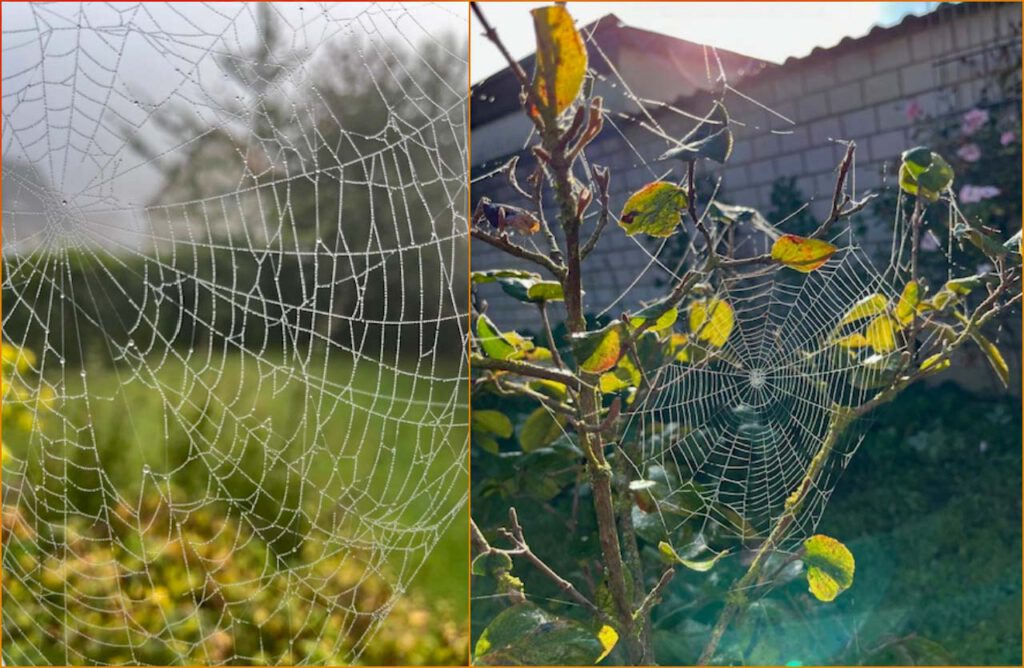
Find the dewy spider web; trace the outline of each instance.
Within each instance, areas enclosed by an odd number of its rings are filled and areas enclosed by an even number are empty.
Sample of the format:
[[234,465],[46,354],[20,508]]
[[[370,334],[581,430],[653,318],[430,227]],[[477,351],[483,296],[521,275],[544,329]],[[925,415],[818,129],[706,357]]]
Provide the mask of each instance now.
[[464,336],[467,255],[464,4],[121,3],[27,4],[3,6],[3,227],[4,447],[3,656],[6,664],[157,663],[331,663],[356,661],[465,503],[467,439]]
[[[725,301],[733,308],[735,322],[724,345],[708,361],[696,364],[670,364],[658,370],[654,382],[661,390],[633,417],[628,427],[639,439],[639,461],[632,462],[637,474],[650,475],[652,465],[679,472],[684,482],[661,501],[658,514],[672,532],[696,516],[742,534],[765,535],[783,513],[786,499],[798,486],[842,409],[858,406],[873,397],[872,374],[833,346],[842,317],[864,298],[874,294],[897,297],[866,260],[862,250],[847,243],[825,267],[806,275],[780,274],[773,270],[758,272],[752,277],[721,279],[713,298]],[[815,482],[790,538],[804,537],[814,530],[837,476],[860,440],[854,433],[841,440],[828,461],[827,468]]]
[[[877,272],[867,251],[857,246],[848,227],[830,240],[840,249],[824,267],[808,274],[773,268],[733,273],[713,272],[706,301],[723,300],[733,311],[734,323],[722,348],[700,363],[669,363],[654,372],[651,381],[659,389],[636,410],[630,411],[625,426],[626,439],[637,438],[639,451],[628,462],[635,479],[656,478],[669,492],[655,501],[655,513],[669,536],[697,518],[704,529],[714,525],[754,542],[766,536],[783,513],[787,498],[797,489],[840,412],[863,404],[873,396],[883,371],[866,369],[834,346],[843,318],[862,299],[878,293],[894,304],[898,296],[897,280],[906,280],[906,226],[902,216],[897,219],[889,270]],[[822,473],[815,479],[786,538],[787,545],[811,534],[820,518],[836,481],[860,441],[861,428],[849,428],[834,447]],[[653,252],[637,237],[636,245],[649,260],[641,274],[599,313],[605,316],[632,305],[628,295],[647,273],[663,274],[669,286],[680,280],[684,269],[700,267],[706,250],[692,226],[687,244],[677,258],[663,241]],[[638,99],[596,42],[589,42],[611,73],[594,77],[609,82],[639,110],[628,120],[669,141],[680,134],[664,127],[698,122],[700,116],[665,103]],[[707,79],[725,97],[754,104],[788,125],[793,123],[730,85],[716,49],[704,47]],[[766,252],[777,229],[771,235],[751,227],[740,229],[734,242],[741,255]],[[617,117],[605,118],[653,180],[671,178],[660,165],[646,161]],[[712,192],[703,193],[704,200],[717,201],[722,182],[718,179]],[[856,195],[854,168],[845,189]],[[685,331],[686,304],[678,316]],[[739,128],[745,125],[742,118],[731,119]],[[707,220],[707,201],[700,213]]]
[[[658,484],[652,515],[667,535],[678,535],[684,523],[699,530],[721,528],[754,544],[765,537],[782,514],[788,497],[796,490],[842,409],[858,407],[874,396],[885,371],[865,367],[834,346],[842,318],[863,298],[878,293],[894,304],[909,274],[907,224],[902,215],[896,217],[888,268],[877,270],[868,251],[858,246],[847,224],[835,225],[830,241],[839,248],[825,266],[807,275],[778,267],[711,272],[702,298],[727,302],[735,321],[723,347],[700,363],[671,362],[646,374],[658,391],[635,406],[624,406],[624,447],[615,448],[616,456],[627,457],[630,481]],[[696,124],[707,109],[681,110],[668,101],[639,99],[591,33],[583,31],[592,59],[586,85],[605,99],[605,133],[615,138],[615,152],[629,155],[645,182],[682,179],[678,164],[651,160]],[[612,297],[587,293],[585,309],[602,317],[617,319],[623,311],[637,312],[656,277],[663,295],[690,269],[700,270],[705,256],[704,241],[689,224],[684,247],[638,235],[629,239],[646,266]],[[848,426],[807,494],[783,548],[813,533],[840,473],[860,442],[863,424]],[[788,135],[793,122],[730,85],[717,51],[705,47],[707,79],[729,107],[731,101],[762,109],[782,129],[769,132]],[[787,225],[776,219],[758,228],[736,221],[736,256],[763,254]],[[730,185],[715,177],[713,187],[698,190],[701,215],[712,199],[738,204],[719,192]],[[490,189],[489,179],[505,179],[504,168],[495,164],[473,180],[478,187]],[[516,239],[539,253],[547,252],[540,234]],[[612,216],[626,197],[640,185],[613,191]],[[582,182],[589,180],[590,160],[584,153],[576,176]],[[599,269],[591,260],[583,268],[585,291]],[[584,219],[584,237],[598,224],[597,206]],[[519,162],[519,181],[534,165],[524,150]],[[857,199],[855,162],[844,190]],[[687,330],[687,303],[682,304],[676,329]],[[612,170],[613,189],[630,177]],[[742,115],[731,116],[737,129],[748,125]],[[603,146],[596,161],[615,160]],[[605,236],[620,234],[611,224]],[[524,148],[536,137],[524,138]]]

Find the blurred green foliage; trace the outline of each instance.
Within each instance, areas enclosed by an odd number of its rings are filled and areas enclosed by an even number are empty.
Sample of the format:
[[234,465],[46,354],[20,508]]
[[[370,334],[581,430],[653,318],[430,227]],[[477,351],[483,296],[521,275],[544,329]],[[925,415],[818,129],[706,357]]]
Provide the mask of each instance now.
[[[95,661],[133,663],[337,663],[346,659],[382,611],[392,610],[359,659],[368,664],[464,664],[468,649],[465,514],[457,516],[406,593],[389,586],[407,558],[399,548],[385,561],[331,533],[358,522],[333,526],[316,513],[313,487],[336,489],[346,480],[364,479],[369,490],[384,478],[440,477],[450,461],[423,462],[415,447],[395,449],[393,470],[376,472],[379,442],[438,444],[465,438],[465,428],[426,427],[427,403],[402,405],[402,419],[390,417],[380,395],[427,399],[431,391],[412,376],[342,358],[312,360],[328,382],[346,382],[354,391],[351,405],[339,400],[331,410],[324,409],[299,375],[278,361],[237,354],[214,359],[152,360],[142,371],[96,366],[63,378],[60,404],[51,398],[37,407],[41,387],[52,398],[48,377],[33,373],[34,355],[4,344],[4,653],[15,663],[77,664]],[[302,421],[312,413],[324,416],[324,433],[349,435],[330,444],[311,442]],[[377,498],[354,499],[355,508],[372,515]],[[406,522],[423,521],[421,507],[405,510]],[[305,472],[288,465],[303,455],[313,463]],[[112,401],[96,400],[96,394],[115,396]]]

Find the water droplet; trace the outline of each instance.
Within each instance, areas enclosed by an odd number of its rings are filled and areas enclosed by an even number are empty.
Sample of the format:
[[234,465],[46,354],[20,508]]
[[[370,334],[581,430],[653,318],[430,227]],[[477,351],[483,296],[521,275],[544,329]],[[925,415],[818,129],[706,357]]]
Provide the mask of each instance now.
[[86,378],[87,374],[86,370],[84,368],[80,371],[80,375],[83,379]]
[[146,475],[150,475],[151,471],[150,465],[146,464],[143,467],[143,474]]
[[66,199],[63,199],[61,202],[62,206],[67,206],[68,202]]

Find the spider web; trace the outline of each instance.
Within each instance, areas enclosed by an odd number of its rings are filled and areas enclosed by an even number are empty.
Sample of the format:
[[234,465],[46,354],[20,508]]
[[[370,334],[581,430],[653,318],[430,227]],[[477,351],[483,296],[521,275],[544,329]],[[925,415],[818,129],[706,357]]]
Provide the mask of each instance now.
[[467,8],[460,3],[193,3],[32,4],[3,7],[4,464],[3,653],[5,664],[332,663],[357,661],[465,503],[467,442],[464,339],[467,252],[465,47],[460,38]]
[[[885,371],[863,365],[865,354],[854,358],[835,345],[845,315],[861,300],[877,293],[894,305],[910,275],[910,232],[901,195],[891,224],[891,250],[886,258],[859,246],[848,223],[836,225],[829,240],[838,250],[824,266],[806,275],[789,269],[717,271],[702,275],[706,301],[722,300],[732,308],[734,322],[722,347],[700,362],[671,362],[645,373],[658,390],[635,407],[624,406],[624,446],[614,448],[617,457],[625,458],[629,481],[655,482],[661,488],[650,514],[667,535],[675,535],[686,525],[698,527],[694,535],[720,528],[752,545],[765,537],[784,512],[786,499],[798,488],[812,459],[822,449],[834,420],[876,395]],[[654,161],[651,156],[673,147],[701,119],[714,98],[766,112],[772,127],[752,126],[742,114],[730,116],[734,127],[781,135],[790,134],[795,123],[731,85],[716,49],[704,46],[704,69],[710,94],[693,96],[699,107],[684,111],[679,103],[639,98],[591,33],[582,31],[592,59],[584,88],[604,96],[604,134],[613,136],[643,176],[638,186],[612,191],[612,216],[627,196],[642,184],[659,180],[682,182],[683,173],[676,163]],[[662,296],[690,270],[701,271],[707,247],[693,225],[685,223],[683,241],[630,237],[630,251],[645,259],[645,266],[614,297],[585,295],[585,309],[597,316],[612,319],[644,307],[652,282],[663,286]],[[866,421],[862,418],[846,428],[806,495],[782,549],[813,533],[838,478],[861,441]],[[765,221],[734,221],[731,243],[737,258],[767,253],[774,239],[787,230],[787,220]],[[709,176],[711,187],[698,189],[699,214],[715,235],[730,232],[713,224],[707,208],[729,186],[708,162],[702,160],[697,171]],[[507,166],[496,166],[474,177],[474,186],[492,188],[488,181],[505,178]],[[584,151],[575,177],[588,184],[592,162]],[[532,133],[524,139],[519,179],[534,165],[524,151],[536,138]],[[584,237],[597,226],[600,213],[592,206],[583,223]],[[542,254],[548,252],[538,235],[515,240]],[[843,192],[858,199],[855,160]],[[676,330],[687,331],[689,301],[680,305]],[[584,262],[584,290],[597,265]],[[665,140],[656,153],[641,136]],[[920,334],[919,345],[924,349],[935,338]],[[611,222],[604,235],[622,234]],[[606,148],[597,162],[611,159]],[[624,180],[612,170],[612,184]],[[842,137],[830,140],[846,148]]]

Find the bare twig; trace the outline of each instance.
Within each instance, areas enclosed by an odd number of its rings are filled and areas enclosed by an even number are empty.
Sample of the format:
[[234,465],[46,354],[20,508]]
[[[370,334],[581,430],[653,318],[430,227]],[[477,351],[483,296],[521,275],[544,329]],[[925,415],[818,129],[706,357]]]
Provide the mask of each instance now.
[[498,530],[501,535],[513,543],[514,549],[500,551],[510,556],[520,556],[527,560],[541,573],[550,580],[563,592],[599,619],[609,621],[608,616],[570,582],[562,577],[532,551],[525,538],[522,527],[519,522],[515,508],[509,508],[509,528],[502,528]]
[[540,301],[537,304],[540,315],[550,351],[552,355],[553,360],[560,369],[565,369],[567,368],[559,353],[554,337],[553,332],[547,312],[547,301]]
[[587,257],[594,249],[611,217],[609,189],[610,183],[610,174],[608,168],[603,168],[597,165],[591,165],[592,180],[597,187],[598,197],[602,208],[594,231],[581,248],[580,254],[582,259]]
[[643,618],[660,600],[662,594],[674,577],[675,573],[675,568],[670,568],[664,571],[655,587],[646,595],[635,615],[639,619]]
[[574,375],[565,371],[541,366],[526,362],[474,356],[470,361],[474,369],[504,371],[535,378],[550,380],[564,384],[574,389],[580,389],[580,380]]
[[553,259],[538,252],[527,249],[511,241],[506,235],[496,236],[476,227],[471,230],[473,238],[478,239],[513,256],[529,261],[546,269],[558,279],[563,280],[565,273],[565,267],[557,263]]
[[714,257],[715,253],[715,249],[713,240],[701,216],[698,216],[696,205],[695,174],[695,160],[690,160],[687,164],[687,175],[686,179],[687,187],[687,210],[690,217],[695,226],[700,233],[704,237],[710,259]]

